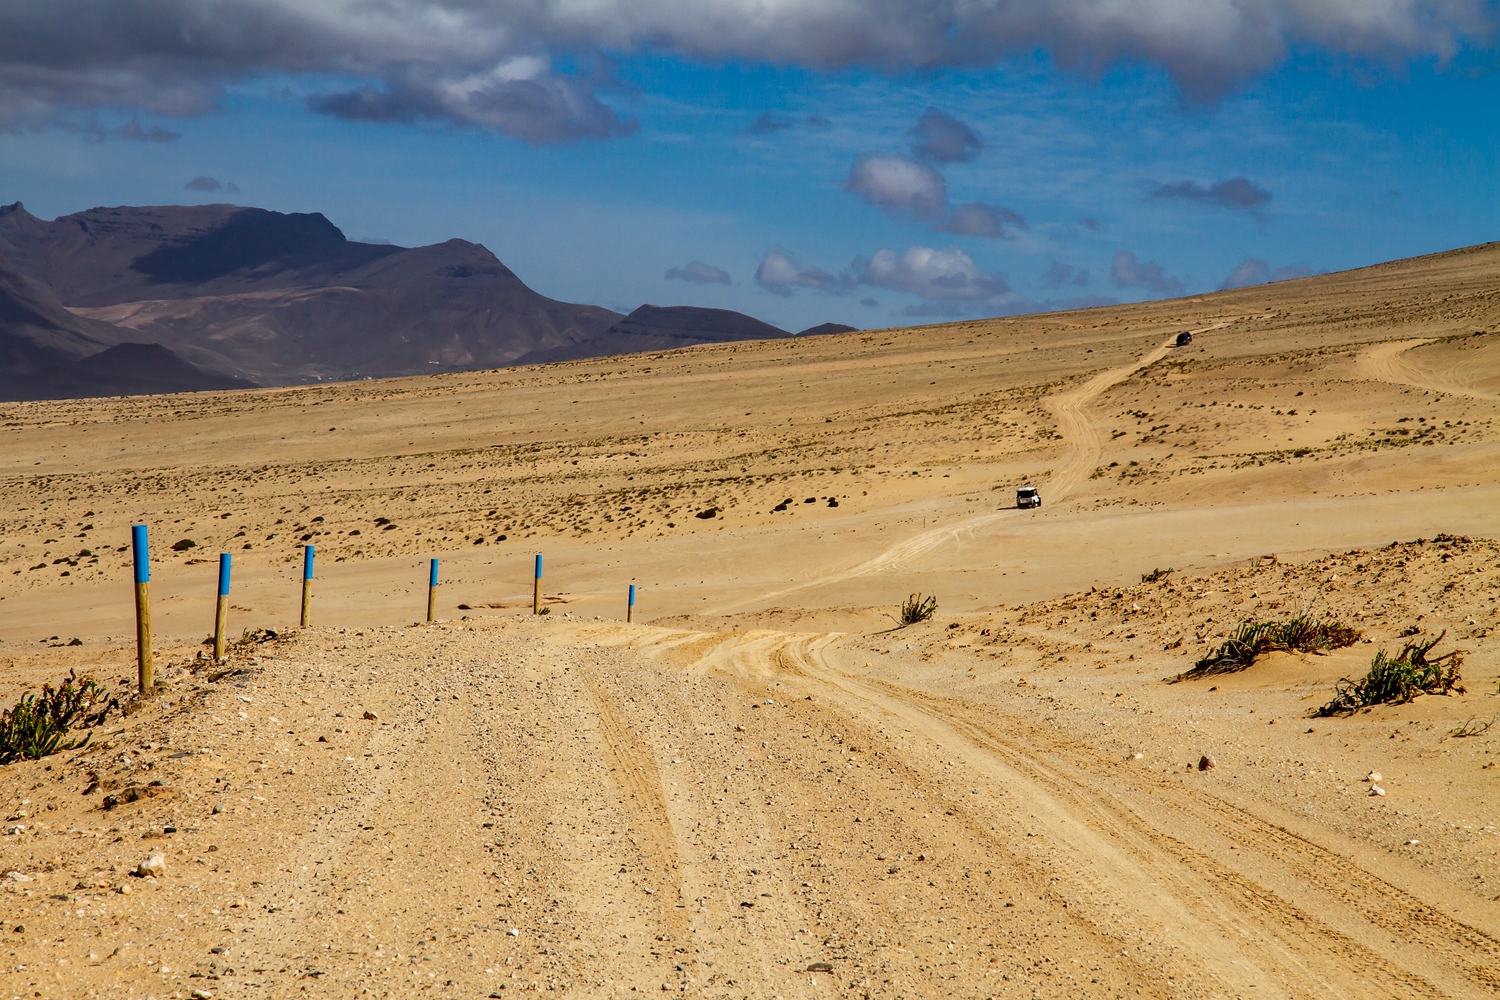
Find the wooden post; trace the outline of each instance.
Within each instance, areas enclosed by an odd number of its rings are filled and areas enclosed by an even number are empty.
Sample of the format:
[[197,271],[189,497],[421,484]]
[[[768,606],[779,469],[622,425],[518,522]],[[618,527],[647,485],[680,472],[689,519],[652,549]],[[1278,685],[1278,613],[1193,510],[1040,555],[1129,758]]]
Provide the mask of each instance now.
[[633,622],[633,610],[635,605],[636,589],[636,585],[632,584],[629,587],[629,591],[627,609],[627,623]]
[[431,558],[430,563],[430,569],[427,611],[427,623],[435,622],[436,598],[439,576],[439,562],[438,558]]
[[219,572],[214,637],[214,658],[216,662],[224,661],[225,655],[227,614],[231,572],[231,553],[220,553]]
[[138,653],[138,686],[141,693],[147,693],[154,684],[154,667],[149,596],[149,584],[150,576],[148,530],[145,524],[132,525],[132,541],[134,572]]
[[533,611],[534,615],[540,615],[541,609],[542,555],[538,553],[535,557],[534,588],[534,594]]
[[300,625],[304,627],[309,626],[311,590],[314,573],[314,547],[311,543],[304,546],[304,560],[301,605]]

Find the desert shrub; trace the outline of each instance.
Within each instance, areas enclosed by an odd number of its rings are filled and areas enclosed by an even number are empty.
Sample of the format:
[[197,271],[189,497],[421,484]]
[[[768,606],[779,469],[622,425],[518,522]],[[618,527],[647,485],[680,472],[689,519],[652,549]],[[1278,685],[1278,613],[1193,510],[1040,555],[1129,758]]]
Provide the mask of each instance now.
[[0,714],[0,766],[22,759],[35,760],[56,753],[80,748],[88,743],[89,735],[80,740],[66,740],[69,729],[77,722],[86,727],[100,724],[111,709],[119,704],[100,684],[88,677],[80,679],[71,670],[68,676],[55,690],[51,685],[44,685],[40,694],[25,694],[16,705]]
[[901,627],[919,623],[931,619],[935,613],[937,606],[936,598],[932,596],[924,596],[920,593],[913,593],[903,602],[897,620]]
[[1141,575],[1141,583],[1156,583],[1166,578],[1175,571],[1170,566],[1168,568],[1155,568],[1149,573]]
[[1311,652],[1348,647],[1356,642],[1361,634],[1358,630],[1335,619],[1316,619],[1303,614],[1283,622],[1246,620],[1213,652],[1196,662],[1192,669],[1171,679],[1176,681],[1205,675],[1234,672],[1245,669],[1258,657],[1273,651]]
[[1344,678],[1336,682],[1334,698],[1311,713],[1317,717],[1348,715],[1377,704],[1404,704],[1423,694],[1445,695],[1453,691],[1464,693],[1460,672],[1463,661],[1463,651],[1456,649],[1445,655],[1429,659],[1428,654],[1446,636],[1445,631],[1436,638],[1405,643],[1399,653],[1392,657],[1382,648],[1377,651],[1367,675],[1358,681]]

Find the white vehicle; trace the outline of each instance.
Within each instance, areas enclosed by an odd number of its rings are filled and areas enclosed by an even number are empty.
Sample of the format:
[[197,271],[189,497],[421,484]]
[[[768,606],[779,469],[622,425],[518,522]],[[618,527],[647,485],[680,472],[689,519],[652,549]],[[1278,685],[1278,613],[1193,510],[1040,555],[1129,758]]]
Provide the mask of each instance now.
[[1028,486],[1017,489],[1016,505],[1018,509],[1040,508],[1041,504],[1041,499],[1036,488]]

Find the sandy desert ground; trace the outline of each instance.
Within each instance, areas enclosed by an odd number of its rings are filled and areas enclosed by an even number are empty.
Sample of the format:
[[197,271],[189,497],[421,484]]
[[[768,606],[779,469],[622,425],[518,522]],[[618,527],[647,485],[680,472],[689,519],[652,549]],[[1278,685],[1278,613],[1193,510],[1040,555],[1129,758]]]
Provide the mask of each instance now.
[[[1500,991],[1500,724],[1500,692],[1500,245],[1335,275],[1166,303],[644,355],[525,369],[254,392],[0,405],[0,703],[77,667],[127,694],[134,670],[129,524],[151,525],[159,691],[96,730],[87,748],[0,769],[0,997],[507,997],[522,993],[770,997],[1495,997]],[[1465,651],[1464,693],[1327,719],[1309,712],[1413,629]],[[1364,631],[1363,641],[1329,655],[1271,654],[1242,672],[1168,684],[1244,618],[1334,614]],[[233,634],[253,629],[222,666],[203,659],[220,550],[234,553]],[[312,626],[296,629],[302,543],[318,547]],[[914,590],[939,598],[934,620],[896,631],[889,615]],[[422,624],[430,556],[443,559],[438,623]],[[547,616],[530,615],[534,554],[544,553]],[[1041,510],[1014,510],[1016,486],[1040,487]],[[166,860],[159,878],[131,874],[155,852]],[[634,624],[623,622],[629,584],[640,593]]]

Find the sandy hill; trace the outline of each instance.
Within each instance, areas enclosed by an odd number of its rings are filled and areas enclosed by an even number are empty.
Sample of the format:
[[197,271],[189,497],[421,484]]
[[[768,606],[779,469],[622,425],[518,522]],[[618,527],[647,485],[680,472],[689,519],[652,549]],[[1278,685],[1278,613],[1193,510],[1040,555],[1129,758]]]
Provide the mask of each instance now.
[[[252,996],[573,993],[578,995],[1140,997],[1492,997],[1500,981],[1500,726],[1500,254],[1493,245],[1261,288],[1076,313],[712,345],[526,368],[243,392],[0,405],[7,446],[0,450],[0,702],[78,667],[128,696],[133,661],[128,525],[151,525],[160,689],[96,729],[87,748],[3,767],[5,978],[13,993]],[[1450,693],[1322,718],[1340,678],[1362,678],[1376,653],[1437,638],[1433,656],[1463,651]],[[1343,622],[1359,639],[1324,654],[1273,651],[1240,670],[1172,682],[1244,623],[1300,616]],[[232,656],[221,666],[202,659],[220,550],[233,553]],[[317,546],[312,626],[296,629],[302,544]],[[931,621],[896,630],[889,614],[915,591],[938,598]],[[442,558],[438,621],[422,622],[429,557]],[[545,617],[530,615],[534,554],[543,552]],[[1016,487],[1039,487],[1040,510],[1014,509]],[[158,851],[166,868],[147,879],[130,872]],[[639,586],[634,624],[623,622],[630,583]]]

